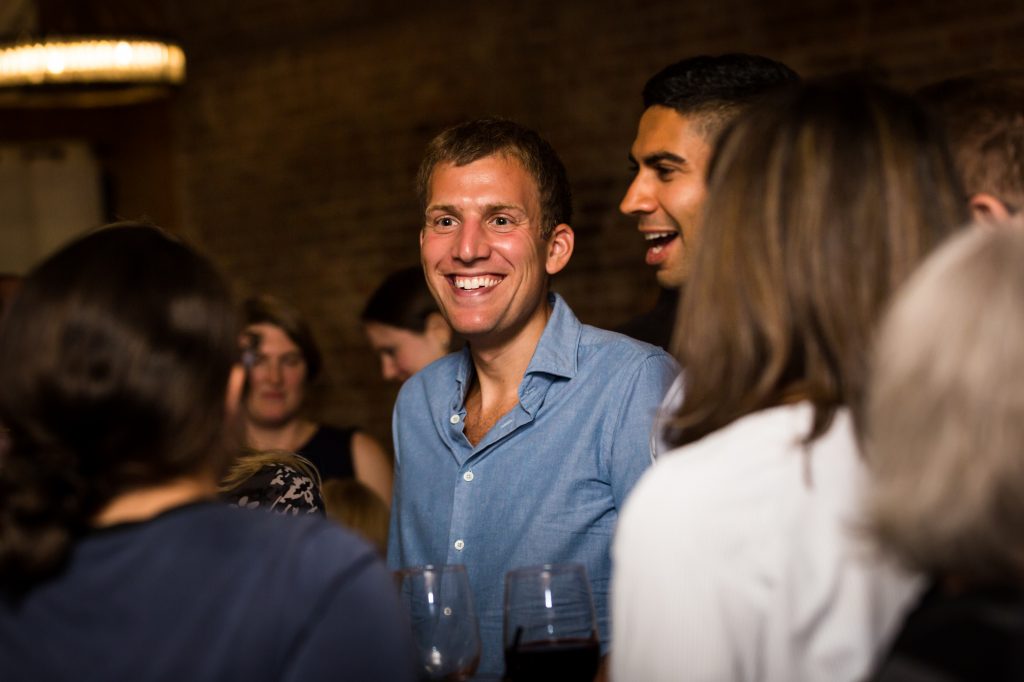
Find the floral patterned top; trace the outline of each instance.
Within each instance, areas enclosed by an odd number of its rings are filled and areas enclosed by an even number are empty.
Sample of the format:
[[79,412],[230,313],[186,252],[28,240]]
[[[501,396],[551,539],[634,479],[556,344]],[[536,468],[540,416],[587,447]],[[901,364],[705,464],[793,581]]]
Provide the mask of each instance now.
[[222,499],[236,506],[247,508],[258,508],[282,514],[293,515],[315,514],[324,515],[324,505],[318,484],[308,476],[288,464],[267,464],[233,490],[221,494]]

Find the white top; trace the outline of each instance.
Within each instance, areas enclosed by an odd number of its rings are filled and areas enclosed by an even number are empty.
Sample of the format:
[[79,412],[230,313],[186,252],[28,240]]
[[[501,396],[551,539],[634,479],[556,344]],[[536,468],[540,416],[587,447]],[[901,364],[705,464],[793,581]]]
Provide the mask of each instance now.
[[610,661],[615,682],[674,680],[814,682],[840,682],[863,678],[918,593],[921,583],[883,563],[852,533],[866,471],[858,454],[848,412],[840,411],[828,432],[807,447],[800,444],[811,426],[812,409],[808,402],[754,413],[690,445],[666,454],[643,476],[624,506],[613,548],[612,627],[615,644]]

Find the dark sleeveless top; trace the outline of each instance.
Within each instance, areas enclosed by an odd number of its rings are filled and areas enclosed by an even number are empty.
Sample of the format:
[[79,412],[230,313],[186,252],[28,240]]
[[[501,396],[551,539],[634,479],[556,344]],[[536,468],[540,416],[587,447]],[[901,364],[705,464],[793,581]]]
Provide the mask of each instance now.
[[334,478],[354,478],[355,474],[351,449],[352,438],[357,428],[340,428],[324,425],[320,425],[309,440],[298,449],[297,453],[312,462],[320,473],[323,480]]

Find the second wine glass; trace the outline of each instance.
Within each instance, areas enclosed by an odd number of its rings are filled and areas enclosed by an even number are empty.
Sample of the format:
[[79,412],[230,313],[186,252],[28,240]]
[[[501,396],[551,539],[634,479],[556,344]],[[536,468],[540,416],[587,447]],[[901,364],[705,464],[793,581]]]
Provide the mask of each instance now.
[[515,682],[557,680],[561,682],[592,682],[599,667],[600,650],[593,600],[585,568],[579,564],[549,564],[512,570],[505,577],[505,615],[504,630],[507,679]]

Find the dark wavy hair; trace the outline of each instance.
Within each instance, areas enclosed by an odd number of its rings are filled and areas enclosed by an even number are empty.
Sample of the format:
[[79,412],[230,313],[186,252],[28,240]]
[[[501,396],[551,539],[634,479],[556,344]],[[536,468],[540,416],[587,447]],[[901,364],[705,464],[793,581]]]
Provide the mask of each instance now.
[[206,259],[157,227],[124,222],[103,228],[66,246],[32,271],[26,278],[0,332],[0,421],[8,431],[0,459],[0,583],[6,593],[19,593],[60,571],[75,541],[89,528],[91,521],[115,496],[205,470],[218,477],[232,459],[224,441],[225,393],[230,370],[239,353],[237,314],[226,283]]
[[417,174],[416,185],[421,204],[425,208],[429,198],[430,180],[436,166],[445,163],[463,166],[493,155],[502,155],[517,160],[536,182],[542,216],[541,236],[547,240],[556,225],[571,222],[572,212],[571,189],[566,169],[552,146],[536,132],[515,122],[498,118],[483,118],[458,124],[437,135],[429,144]]
[[388,275],[368,299],[360,317],[363,322],[374,322],[422,334],[426,329],[428,319],[431,314],[440,312],[436,302],[427,285],[422,267],[415,266],[395,271]]

